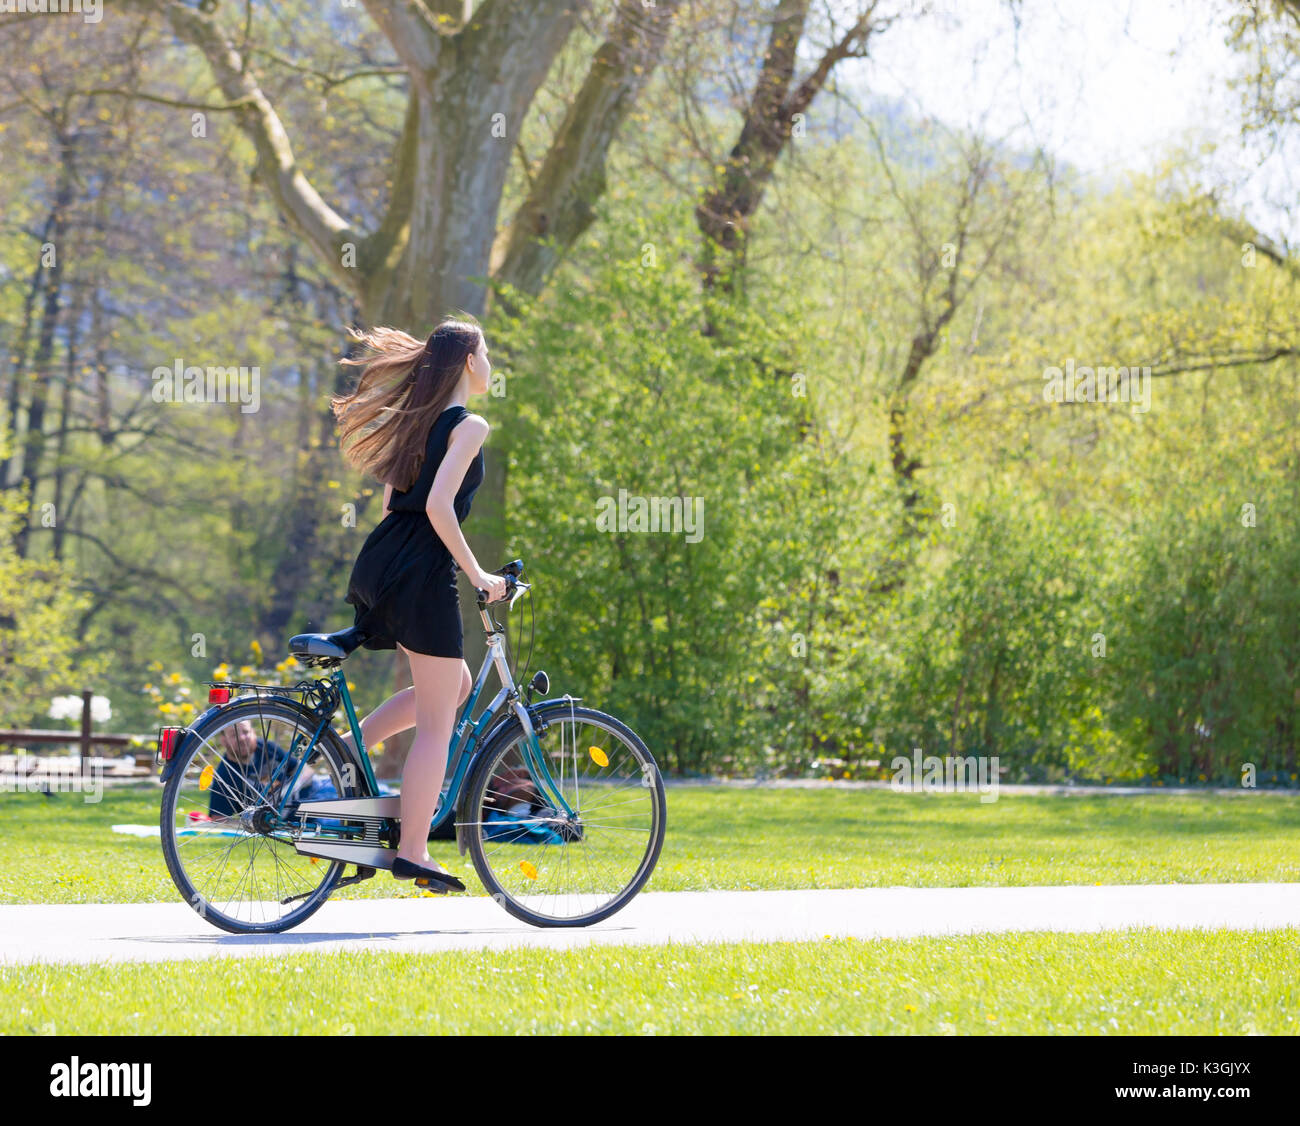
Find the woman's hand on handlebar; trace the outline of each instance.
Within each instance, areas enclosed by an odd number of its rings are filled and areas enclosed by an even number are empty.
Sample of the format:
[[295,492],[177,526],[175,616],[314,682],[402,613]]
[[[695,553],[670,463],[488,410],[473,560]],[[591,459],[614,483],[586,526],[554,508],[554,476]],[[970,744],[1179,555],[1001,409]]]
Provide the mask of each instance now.
[[475,588],[486,592],[488,602],[496,601],[504,597],[507,591],[507,579],[503,576],[480,570],[474,581]]

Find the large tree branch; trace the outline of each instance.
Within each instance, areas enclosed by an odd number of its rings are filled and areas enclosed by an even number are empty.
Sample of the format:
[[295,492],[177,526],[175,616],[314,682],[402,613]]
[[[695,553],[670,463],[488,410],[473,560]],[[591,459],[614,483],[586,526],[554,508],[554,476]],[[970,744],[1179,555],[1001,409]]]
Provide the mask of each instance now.
[[827,81],[835,65],[847,57],[862,57],[871,33],[889,21],[873,21],[877,3],[873,0],[840,39],[825,51],[810,75],[791,92],[798,49],[805,27],[810,0],[781,0],[774,14],[762,68],[745,112],[741,132],[725,163],[719,181],[695,209],[697,223],[706,241],[704,284],[713,285],[719,272],[713,261],[713,247],[736,253],[743,249],[750,220],[757,211],[781,153],[792,134],[793,115],[805,112]]
[[1276,245],[1265,235],[1246,222],[1223,217],[1218,219],[1220,227],[1224,234],[1242,248],[1249,244],[1261,256],[1290,273],[1294,277],[1300,277],[1300,262],[1289,256],[1284,249]]
[[418,89],[413,87],[408,98],[403,129],[392,157],[391,191],[387,207],[379,227],[365,245],[362,260],[363,273],[368,277],[373,276],[377,267],[393,269],[405,245],[415,193],[418,156],[420,106],[424,100]]
[[[891,464],[897,482],[901,485],[904,508],[910,513],[920,497],[914,477],[924,463],[907,452],[904,430],[907,398],[926,361],[935,353],[941,335],[1001,249],[1019,215],[1024,193],[1012,197],[1005,208],[1000,223],[988,238],[983,256],[971,273],[964,290],[959,285],[962,263],[972,236],[977,234],[975,213],[980,192],[988,186],[991,176],[991,158],[978,137],[966,157],[967,169],[954,217],[955,234],[954,256],[939,298],[939,312],[931,319],[927,297],[940,260],[933,250],[924,248],[928,237],[924,225],[914,226],[913,233],[917,241],[920,290],[919,307],[920,327],[911,342],[907,359],[892,395],[889,417],[889,440]],[[889,178],[900,204],[904,201],[891,174]],[[882,147],[881,160],[889,166]],[[909,530],[916,530],[910,522],[904,526]],[[904,203],[909,214],[916,213]]]
[[[487,114],[517,112],[521,117],[549,69],[553,59],[570,34],[580,13],[591,0],[531,0],[526,4],[501,3],[497,0],[485,0],[457,37],[460,56],[459,72],[469,78],[466,105],[481,105]],[[512,136],[518,133],[520,121],[507,118],[507,128]]]
[[386,37],[415,82],[426,83],[438,64],[442,47],[442,40],[437,19],[421,0],[362,0],[368,13]]
[[808,0],[781,0],[772,23],[763,64],[743,121],[740,135],[727,160],[721,184],[697,212],[706,235],[725,248],[736,249],[741,242],[747,221],[757,208],[763,190],[756,177],[766,180],[766,171],[775,160],[790,133],[790,121],[783,119],[783,106],[793,75],[797,52],[807,18]]
[[213,18],[173,0],[127,0],[130,4],[164,14],[177,37],[202,51],[219,86],[229,102],[240,103],[239,124],[256,149],[260,171],[282,214],[330,266],[332,274],[346,287],[355,292],[360,282],[356,271],[342,266],[342,244],[362,242],[362,235],[321,198],[299,167],[282,121],[238,51],[229,42]]
[[868,8],[840,39],[825,52],[810,75],[796,87],[786,100],[785,105],[787,120],[796,114],[805,112],[817,95],[823,88],[836,64],[848,57],[864,57],[866,44],[870,35],[885,30],[892,21],[888,19],[873,19],[877,4],[874,0]]
[[[537,294],[560,254],[577,240],[594,219],[593,203],[604,193],[607,156],[614,137],[657,66],[680,0],[664,0],[648,10],[639,0],[619,0],[609,36],[595,54],[582,87],[568,109],[542,165],[512,223],[500,264],[494,264],[493,275],[528,293]],[[554,239],[553,245],[544,245],[544,239]]]

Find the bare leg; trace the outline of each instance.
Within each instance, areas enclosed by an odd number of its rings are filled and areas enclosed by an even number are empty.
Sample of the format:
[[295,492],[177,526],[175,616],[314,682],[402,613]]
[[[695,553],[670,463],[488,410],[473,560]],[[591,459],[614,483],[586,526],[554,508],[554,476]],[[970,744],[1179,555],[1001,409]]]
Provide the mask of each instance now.
[[401,834],[397,856],[411,862],[444,871],[440,865],[431,864],[427,850],[428,835],[446,771],[450,740],[456,709],[468,694],[468,669],[463,660],[413,653],[403,648],[411,664],[416,713],[415,734],[403,771],[401,790]]
[[[413,684],[392,695],[359,722],[364,745],[368,749],[398,733],[416,726],[415,688]],[[467,665],[462,661],[462,680],[456,708],[465,702],[472,687],[472,680]],[[339,736],[350,751],[356,751],[351,730]]]
[[[373,748],[376,744],[416,725],[416,704],[415,689],[413,685],[396,692],[360,721],[362,739],[367,749]],[[353,736],[351,731],[341,737],[350,751],[355,752]]]

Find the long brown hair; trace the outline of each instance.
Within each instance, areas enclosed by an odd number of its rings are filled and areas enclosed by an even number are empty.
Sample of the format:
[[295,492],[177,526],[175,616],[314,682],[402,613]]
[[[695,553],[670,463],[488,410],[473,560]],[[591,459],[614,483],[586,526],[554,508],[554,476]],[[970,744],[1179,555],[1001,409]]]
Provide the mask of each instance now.
[[331,397],[331,407],[338,421],[343,456],[353,466],[404,492],[417,480],[424,459],[427,436],[434,421],[447,406],[463,372],[467,357],[476,351],[482,339],[481,329],[469,320],[444,318],[424,343],[397,328],[379,327],[367,331],[349,330],[349,336],[361,346],[362,355],[341,357],[340,363],[364,368],[352,392]]

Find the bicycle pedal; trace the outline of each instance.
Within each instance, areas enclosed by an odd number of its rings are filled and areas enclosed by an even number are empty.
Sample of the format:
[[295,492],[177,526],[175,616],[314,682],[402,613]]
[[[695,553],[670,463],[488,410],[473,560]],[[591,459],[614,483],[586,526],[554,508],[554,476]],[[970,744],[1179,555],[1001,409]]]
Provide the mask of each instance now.
[[436,894],[445,895],[450,893],[453,889],[441,882],[435,882],[422,877],[414,880],[414,886],[423,890]]

